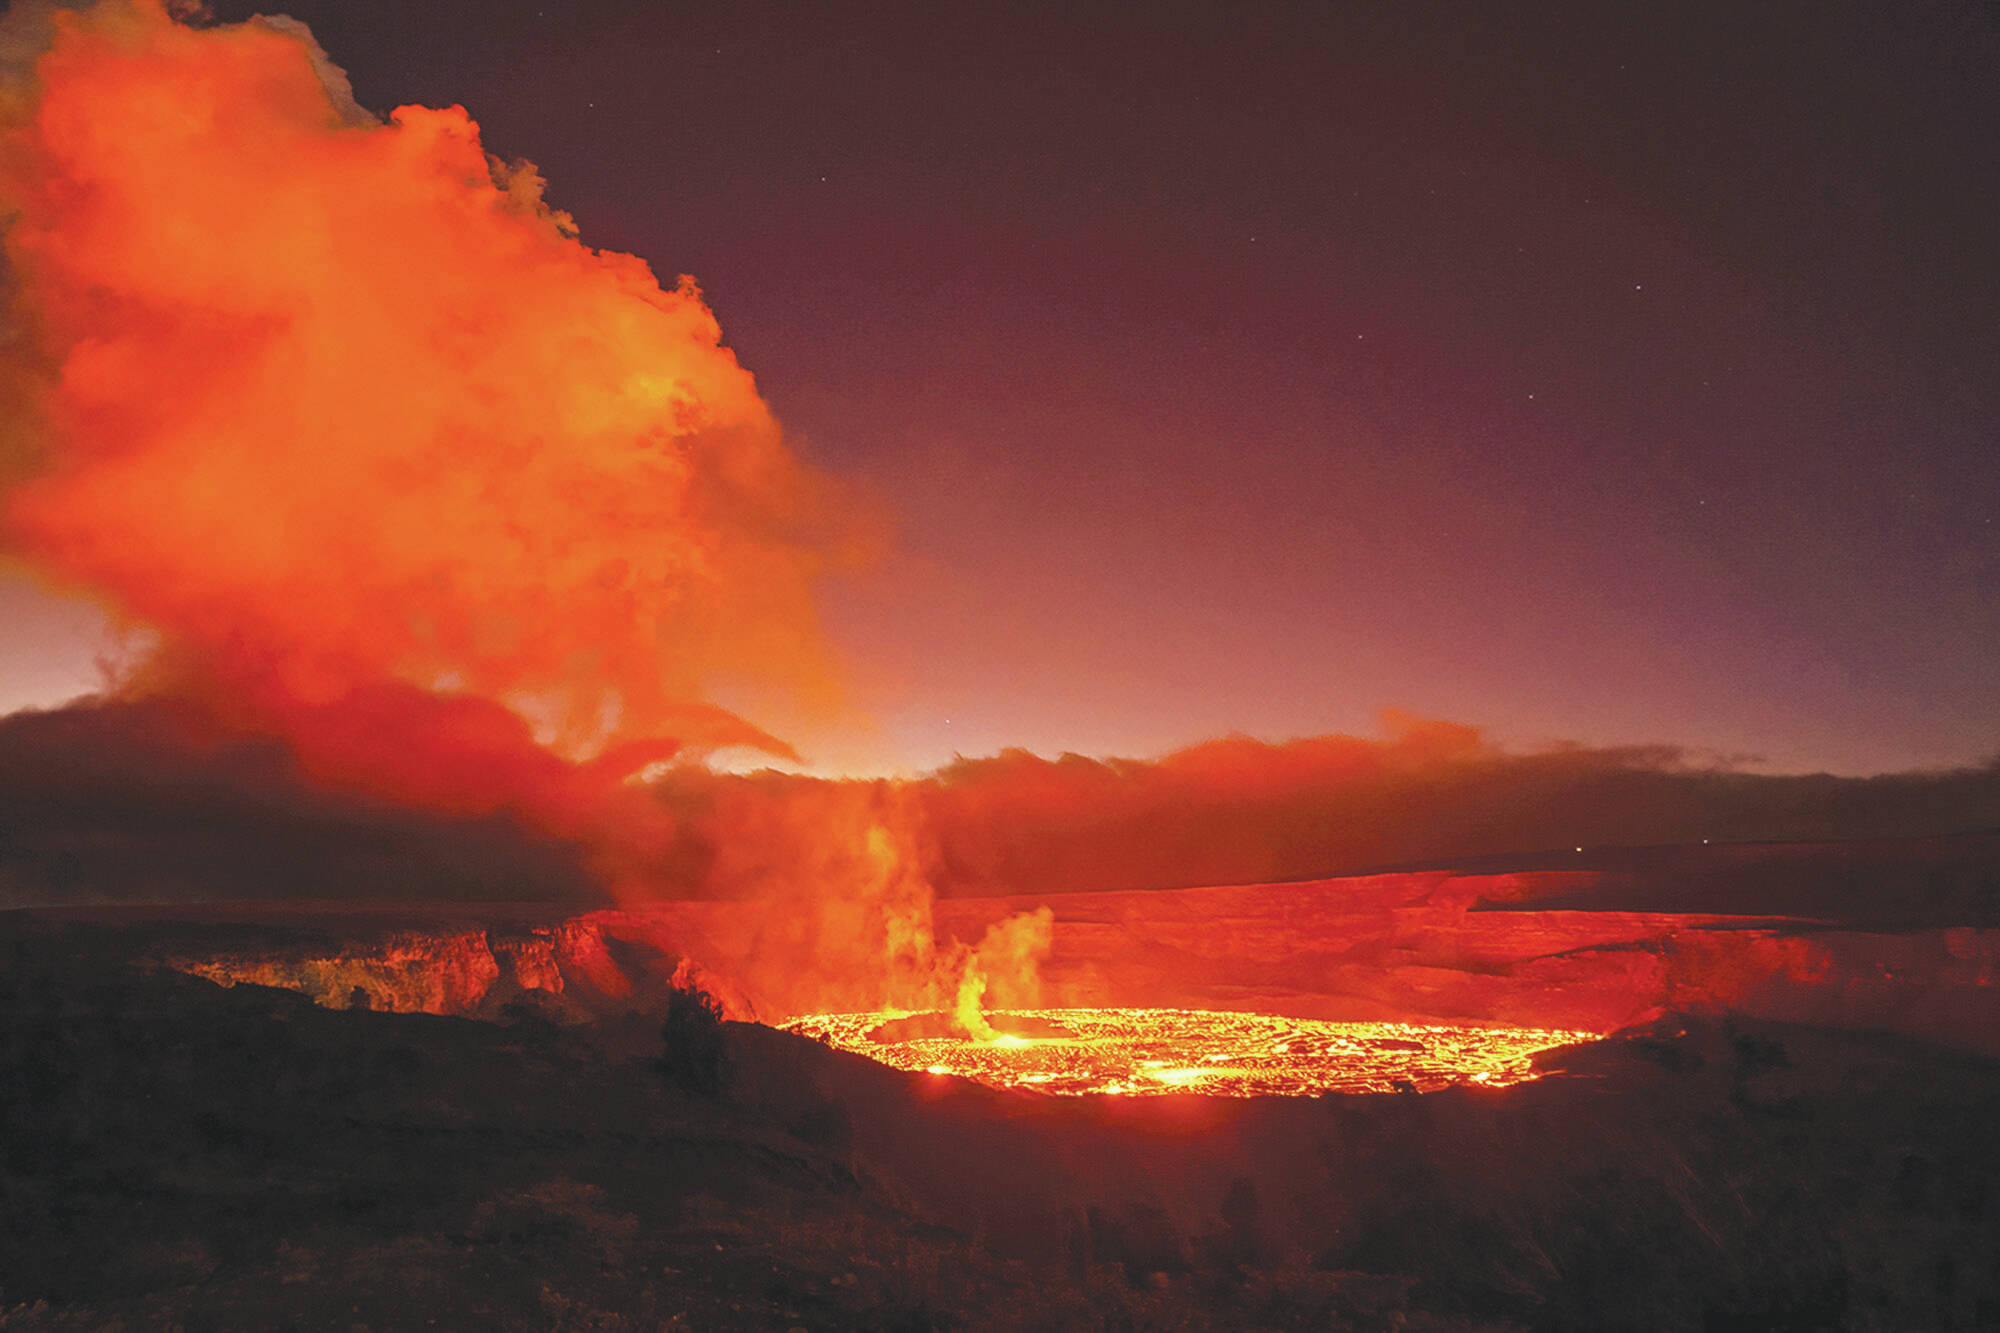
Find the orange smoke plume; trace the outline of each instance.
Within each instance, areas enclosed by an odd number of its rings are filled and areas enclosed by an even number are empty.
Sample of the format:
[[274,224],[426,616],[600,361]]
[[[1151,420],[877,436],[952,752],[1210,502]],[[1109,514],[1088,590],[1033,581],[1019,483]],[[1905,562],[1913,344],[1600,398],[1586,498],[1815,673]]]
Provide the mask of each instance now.
[[[129,620],[159,631],[162,648],[125,682],[127,693],[171,696],[221,733],[277,733],[306,778],[456,815],[510,811],[591,849],[596,872],[629,901],[657,895],[674,845],[667,806],[623,779],[678,752],[733,745],[790,755],[780,740],[703,700],[720,684],[755,702],[829,703],[833,687],[808,596],[814,575],[855,548],[852,508],[795,460],[690,278],[664,290],[643,261],[583,246],[569,217],[546,206],[535,168],[491,157],[464,109],[408,107],[374,118],[301,26],[284,19],[202,28],[176,21],[161,0],[114,0],[64,9],[29,1],[0,24],[0,187],[9,301],[0,383],[11,409],[0,455],[0,539],[54,581],[97,591]],[[841,791],[837,801],[721,811],[711,887],[748,900],[736,916],[746,982],[775,1002],[934,1003],[984,988],[1024,989],[1046,916],[974,948],[933,936],[930,886],[891,798]]]
[[226,724],[284,733],[316,776],[447,808],[539,807],[559,824],[581,795],[683,746],[787,746],[700,699],[725,680],[751,698],[827,699],[830,675],[808,599],[812,577],[845,548],[821,480],[800,466],[690,279],[663,290],[644,261],[583,246],[569,217],[545,205],[536,169],[489,156],[464,109],[398,108],[383,121],[364,111],[305,29],[285,19],[199,29],[176,21],[159,0],[111,0],[81,9],[19,6],[0,34],[0,204],[9,290],[0,471],[5,545],[58,582],[96,590],[127,618],[160,631],[164,648],[132,686],[199,693]]
[[1032,1005],[1040,999],[1039,966],[1051,947],[1053,920],[1048,909],[1021,913],[991,925],[976,943],[953,938],[937,929],[928,824],[910,783],[806,780],[770,772],[736,776],[677,770],[663,795],[676,806],[678,874],[727,905],[701,914],[702,956],[733,978],[761,1017],[879,1008],[953,1010],[967,1030],[982,1035],[981,1005]]

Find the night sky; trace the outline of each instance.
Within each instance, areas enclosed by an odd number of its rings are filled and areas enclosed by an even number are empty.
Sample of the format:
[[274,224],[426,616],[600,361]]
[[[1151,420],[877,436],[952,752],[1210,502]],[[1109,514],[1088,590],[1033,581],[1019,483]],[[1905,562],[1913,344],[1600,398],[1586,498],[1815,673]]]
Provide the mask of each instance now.
[[[1270,738],[1371,729],[1382,706],[1482,725],[1505,744],[1667,742],[1789,770],[1860,772],[1974,762],[2000,750],[2000,264],[2000,12],[1979,4],[1329,5],[552,4],[291,2],[369,107],[464,104],[496,154],[533,160],[587,241],[699,279],[725,331],[805,458],[875,490],[897,523],[887,558],[828,587],[822,608],[873,727],[811,737],[801,746],[831,769],[921,768],[1006,746],[1145,756],[1230,731]],[[10,623],[0,705],[61,695],[89,666],[86,627],[14,585],[0,596]]]

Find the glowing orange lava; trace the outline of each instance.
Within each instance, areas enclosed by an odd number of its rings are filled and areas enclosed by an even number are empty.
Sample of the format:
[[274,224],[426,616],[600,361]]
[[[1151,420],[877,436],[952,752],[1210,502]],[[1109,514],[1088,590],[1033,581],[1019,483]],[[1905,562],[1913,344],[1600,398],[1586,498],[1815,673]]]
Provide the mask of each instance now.
[[1539,1077],[1530,1059],[1538,1051],[1597,1039],[1595,1033],[1565,1030],[1321,1021],[1259,1014],[1175,1009],[991,1010],[985,1018],[998,1035],[989,1040],[970,1039],[945,1013],[907,1014],[892,1011],[802,1016],[782,1027],[906,1071],[958,1075],[999,1087],[1063,1094],[1163,1094],[1183,1092],[1242,1097],[1435,1090],[1463,1084],[1499,1087]]

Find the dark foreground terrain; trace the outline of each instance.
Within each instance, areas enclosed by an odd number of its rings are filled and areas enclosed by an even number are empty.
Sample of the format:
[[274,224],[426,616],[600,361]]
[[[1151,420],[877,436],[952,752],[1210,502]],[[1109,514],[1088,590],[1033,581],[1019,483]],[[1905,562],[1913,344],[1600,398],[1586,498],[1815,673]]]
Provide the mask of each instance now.
[[0,1329],[810,1328],[1894,1329],[2000,1326],[2000,1064],[1896,1038],[1715,1020],[1668,1024],[1558,1056],[1557,1076],[1504,1091],[1265,1101],[1046,1099],[896,1072],[763,1027],[725,1024],[718,1096],[664,1078],[657,1016],[566,1026],[526,1003],[498,1021],[316,1008],[294,993],[123,967],[95,935],[79,933],[0,942]]

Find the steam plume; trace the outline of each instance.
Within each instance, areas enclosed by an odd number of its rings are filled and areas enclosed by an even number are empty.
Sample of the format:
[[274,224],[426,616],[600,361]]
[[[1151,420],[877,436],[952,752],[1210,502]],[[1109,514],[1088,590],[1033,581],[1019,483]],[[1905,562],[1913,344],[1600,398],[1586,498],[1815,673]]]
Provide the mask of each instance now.
[[464,109],[399,108],[382,121],[355,105],[345,80],[301,26],[284,19],[198,29],[176,21],[158,0],[108,0],[86,8],[19,7],[0,34],[0,212],[6,219],[4,541],[55,581],[97,591],[121,614],[160,631],[164,646],[127,688],[198,694],[225,721],[283,732],[317,775],[451,808],[523,802],[566,820],[579,793],[687,746],[788,747],[701,699],[718,679],[823,698],[830,678],[809,602],[809,581],[842,544],[820,481],[797,463],[691,280],[663,289],[640,259],[586,248],[568,216],[545,205],[536,169],[489,156]]
[[[160,0],[105,0],[85,7],[19,6],[0,27],[0,195],[9,293],[0,383],[10,409],[0,452],[0,532],[8,551],[161,635],[161,650],[120,683],[127,695],[172,697],[177,717],[225,733],[275,733],[306,778],[457,816],[506,811],[591,848],[596,871],[627,899],[655,896],[673,827],[664,806],[622,779],[681,751],[741,745],[788,757],[785,743],[704,700],[721,681],[751,698],[826,703],[834,690],[809,599],[813,576],[856,544],[852,509],[796,460],[690,278],[664,289],[640,259],[586,248],[532,166],[493,158],[463,108],[404,107],[374,118],[302,26],[283,18],[204,28],[177,21]],[[930,889],[896,814],[843,795],[836,809],[809,803],[778,813],[775,828],[724,827],[727,888],[743,897],[755,977],[857,1004],[975,1001],[987,980],[971,949],[933,936]],[[994,938],[997,985],[1021,990],[1033,954],[1033,919]]]

